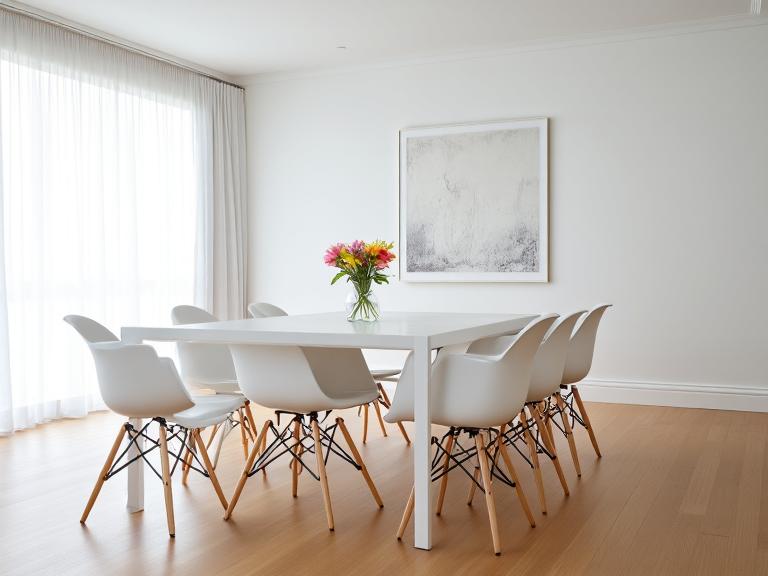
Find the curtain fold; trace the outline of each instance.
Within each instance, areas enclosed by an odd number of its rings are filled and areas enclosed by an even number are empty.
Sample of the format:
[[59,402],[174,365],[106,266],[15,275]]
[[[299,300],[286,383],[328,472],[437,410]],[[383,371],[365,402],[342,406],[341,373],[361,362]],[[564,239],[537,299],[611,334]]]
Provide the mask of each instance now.
[[245,148],[243,91],[178,67],[0,8],[0,435],[56,418],[81,416],[101,406],[92,361],[83,344],[60,318],[71,313],[89,315],[117,332],[124,325],[169,324],[171,307],[184,303],[198,304],[225,318],[243,317],[245,305]]
[[204,178],[208,187],[218,192],[209,195],[202,218],[205,226],[211,232],[205,236],[207,242],[204,256],[205,268],[211,272],[201,279],[206,285],[197,289],[206,295],[204,299],[205,307],[220,319],[235,319],[243,317],[247,304],[246,283],[246,241],[247,191],[245,150],[246,144],[245,121],[245,111],[242,91],[235,92],[220,83],[209,95],[212,104],[206,108],[211,112],[200,125],[206,126],[206,138],[210,140],[212,153],[206,160]]

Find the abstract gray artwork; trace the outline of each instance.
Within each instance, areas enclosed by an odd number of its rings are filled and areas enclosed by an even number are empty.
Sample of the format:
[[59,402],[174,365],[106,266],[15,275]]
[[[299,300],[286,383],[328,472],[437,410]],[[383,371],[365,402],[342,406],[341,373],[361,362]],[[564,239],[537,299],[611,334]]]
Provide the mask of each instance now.
[[403,279],[413,281],[547,281],[547,135],[545,119],[512,122],[403,130],[401,135],[401,272]]

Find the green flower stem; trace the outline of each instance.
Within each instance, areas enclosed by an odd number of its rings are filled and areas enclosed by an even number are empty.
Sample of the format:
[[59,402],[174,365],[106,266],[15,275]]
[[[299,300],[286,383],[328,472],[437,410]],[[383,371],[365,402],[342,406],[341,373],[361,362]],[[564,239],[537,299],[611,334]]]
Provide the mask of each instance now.
[[358,273],[350,277],[357,294],[357,301],[352,311],[348,317],[353,320],[360,318],[368,318],[379,319],[379,313],[375,305],[370,301],[371,289],[371,285],[373,278],[374,269],[371,267],[367,268],[359,269]]

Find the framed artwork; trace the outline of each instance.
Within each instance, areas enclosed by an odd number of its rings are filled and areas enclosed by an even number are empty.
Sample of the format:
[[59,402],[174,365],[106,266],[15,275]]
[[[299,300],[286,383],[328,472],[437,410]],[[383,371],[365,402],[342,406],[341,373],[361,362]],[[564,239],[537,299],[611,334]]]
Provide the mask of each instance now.
[[405,129],[400,132],[400,278],[410,282],[548,282],[548,123],[546,117],[499,122]]

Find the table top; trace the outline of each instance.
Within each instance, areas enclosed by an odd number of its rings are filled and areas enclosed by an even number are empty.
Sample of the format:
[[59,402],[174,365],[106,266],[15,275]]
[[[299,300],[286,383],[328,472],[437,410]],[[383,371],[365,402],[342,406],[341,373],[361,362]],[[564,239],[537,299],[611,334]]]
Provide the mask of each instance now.
[[286,345],[355,347],[397,349],[410,349],[424,341],[432,348],[462,343],[489,336],[518,332],[539,314],[495,314],[400,312],[388,311],[376,322],[348,322],[344,312],[284,316],[160,327],[122,327],[122,339],[131,342],[146,341],[182,341]]

